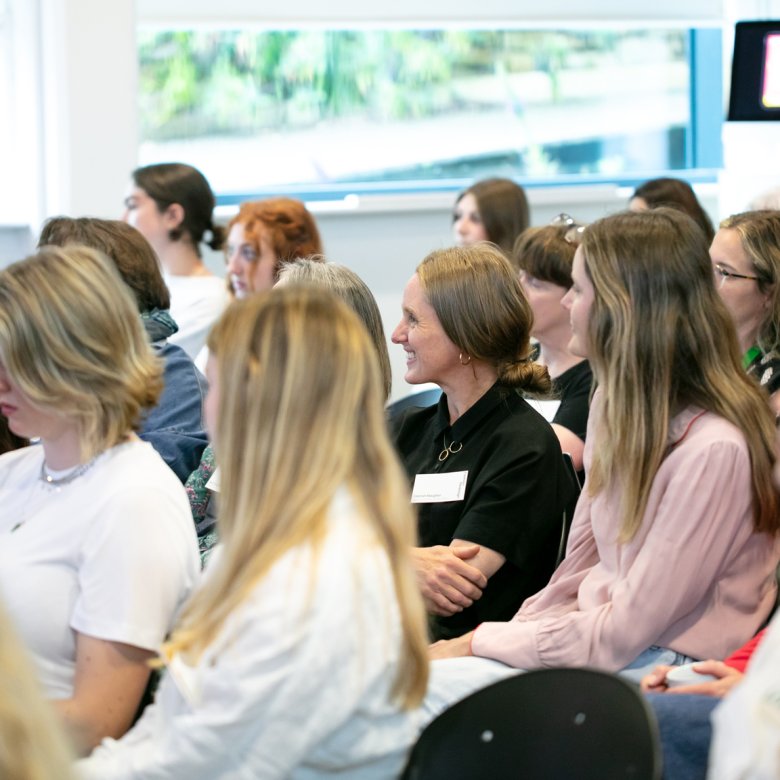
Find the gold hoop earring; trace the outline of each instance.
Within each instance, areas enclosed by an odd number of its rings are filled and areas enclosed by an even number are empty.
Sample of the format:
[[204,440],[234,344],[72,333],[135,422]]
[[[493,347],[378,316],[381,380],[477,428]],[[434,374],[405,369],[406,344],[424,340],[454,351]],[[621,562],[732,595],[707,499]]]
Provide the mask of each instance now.
[[464,363],[463,358],[463,352],[459,353],[459,358],[460,364],[464,366],[468,366],[470,364],[472,359],[470,355],[467,355],[467,359]]

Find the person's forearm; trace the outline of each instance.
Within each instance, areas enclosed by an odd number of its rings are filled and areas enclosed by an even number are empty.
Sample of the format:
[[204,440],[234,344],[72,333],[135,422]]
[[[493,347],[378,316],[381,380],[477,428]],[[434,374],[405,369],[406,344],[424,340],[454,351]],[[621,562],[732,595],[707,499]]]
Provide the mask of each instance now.
[[118,711],[108,703],[96,704],[90,708],[84,707],[74,698],[51,701],[78,756],[87,756],[106,737],[118,738],[124,734],[130,726],[135,710],[128,715]]

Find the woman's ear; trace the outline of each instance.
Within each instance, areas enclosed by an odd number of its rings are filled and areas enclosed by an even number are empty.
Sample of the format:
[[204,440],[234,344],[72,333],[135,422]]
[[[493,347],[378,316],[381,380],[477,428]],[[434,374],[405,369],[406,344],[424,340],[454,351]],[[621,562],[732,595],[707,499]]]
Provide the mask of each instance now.
[[180,227],[184,220],[185,213],[182,205],[177,203],[173,203],[168,206],[163,214],[163,219],[168,230],[174,230]]

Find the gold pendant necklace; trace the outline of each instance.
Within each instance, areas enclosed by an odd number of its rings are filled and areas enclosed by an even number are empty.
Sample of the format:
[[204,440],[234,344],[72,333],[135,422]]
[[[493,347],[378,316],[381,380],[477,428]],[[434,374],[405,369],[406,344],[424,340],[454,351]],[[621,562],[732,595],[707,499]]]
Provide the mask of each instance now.
[[462,442],[457,442],[452,441],[448,446],[446,442],[446,437],[443,437],[444,445],[444,449],[439,453],[438,460],[441,462],[445,461],[449,456],[451,454],[455,454],[461,451],[463,446]]

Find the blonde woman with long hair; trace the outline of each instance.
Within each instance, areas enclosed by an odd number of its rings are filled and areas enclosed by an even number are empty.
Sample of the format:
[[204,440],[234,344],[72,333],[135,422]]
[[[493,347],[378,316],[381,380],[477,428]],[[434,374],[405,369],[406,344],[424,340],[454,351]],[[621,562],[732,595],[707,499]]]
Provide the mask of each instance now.
[[408,557],[413,538],[413,517],[404,496],[406,484],[388,439],[383,412],[383,392],[373,345],[355,314],[328,292],[292,285],[240,301],[227,310],[210,335],[208,423],[222,471],[219,516],[221,545],[207,571],[206,581],[188,605],[162,656],[168,668],[155,703],[123,741],[105,743],[82,765],[85,778],[181,778],[211,780],[224,777],[293,778],[329,776],[364,778],[396,776],[401,771],[405,747],[413,740],[428,673],[423,607]]
[[676,664],[695,659],[724,657],[758,630],[774,604],[780,506],[772,478],[774,431],[772,415],[758,387],[744,374],[733,324],[716,291],[706,241],[687,216],[666,208],[637,214],[625,213],[602,219],[587,228],[573,264],[573,287],[564,300],[570,311],[573,333],[570,349],[590,359],[598,385],[591,409],[585,453],[587,480],[574,517],[565,558],[546,588],[526,601],[511,622],[485,623],[466,637],[434,646],[435,657],[479,655],[521,668],[590,665],[639,677],[658,663]]

